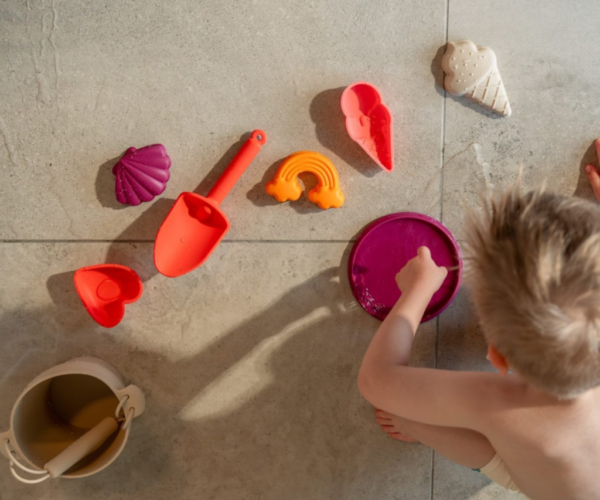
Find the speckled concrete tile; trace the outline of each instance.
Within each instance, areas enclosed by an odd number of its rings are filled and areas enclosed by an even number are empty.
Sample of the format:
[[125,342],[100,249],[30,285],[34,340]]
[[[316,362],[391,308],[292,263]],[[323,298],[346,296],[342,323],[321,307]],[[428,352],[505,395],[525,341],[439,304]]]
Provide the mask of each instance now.
[[[437,358],[437,366],[441,369],[479,371],[493,371],[493,367],[486,359],[486,343],[482,332],[479,326],[477,315],[467,290],[463,288],[449,308],[440,316]],[[492,482],[481,474],[456,464],[435,453],[434,460],[434,467],[433,500],[526,500],[524,496],[511,492]]]
[[[225,242],[203,267],[181,278],[169,279],[154,273],[151,258],[152,244],[55,243],[0,243],[0,343],[0,430],[8,426],[10,407],[25,385],[43,370],[77,355],[95,355],[113,364],[127,380],[140,386],[147,395],[147,412],[134,421],[131,438],[122,456],[106,471],[83,480],[55,480],[36,486],[23,486],[11,477],[7,463],[0,471],[0,489],[3,500],[23,498],[74,500],[87,499],[272,499],[429,499],[431,478],[431,451],[423,447],[399,443],[386,437],[374,422],[373,409],[357,394],[356,378],[360,360],[379,323],[366,314],[354,301],[346,281],[348,247],[343,243],[255,243]],[[73,270],[106,259],[136,268],[144,282],[144,294],[138,302],[128,305],[124,321],[111,331],[97,326],[82,307],[72,284]],[[433,366],[435,321],[424,325],[415,348],[414,365]]]
[[583,169],[586,162],[597,162],[592,146],[593,140],[600,135],[600,66],[594,62],[600,57],[600,37],[596,20],[600,17],[600,3],[593,0],[574,2],[553,2],[509,0],[502,2],[467,0],[451,0],[449,11],[449,41],[469,39],[480,45],[491,47],[496,53],[499,67],[513,111],[512,117],[502,118],[461,97],[448,96],[446,100],[444,173],[443,188],[443,220],[460,239],[465,208],[479,207],[479,192],[485,186],[485,175],[497,190],[516,180],[520,167],[524,169],[523,186],[530,188],[546,182],[549,188],[566,195],[576,194],[593,199]]
[[[13,0],[0,4],[0,51],[3,55],[0,90],[0,197],[5,217],[0,220],[0,239],[153,239],[173,199],[181,192],[197,190],[204,195],[239,147],[241,137],[257,127],[266,130],[270,140],[222,206],[234,223],[228,239],[327,239],[348,240],[372,219],[394,211],[413,210],[439,215],[439,209],[421,196],[427,183],[440,164],[443,97],[435,88],[431,62],[445,38],[445,0],[425,2],[314,2],[259,0],[237,2],[180,0],[140,2],[109,0],[81,4],[62,0]],[[339,101],[343,87],[361,79],[377,84],[393,113],[396,169],[390,176],[375,165],[346,132]],[[338,168],[347,204],[340,210],[322,211],[305,199],[281,205],[263,191],[282,159],[297,150],[312,150],[327,154]],[[114,200],[112,166],[129,146],[139,147],[156,142],[164,143],[173,160],[172,177],[160,202],[125,209]]]
[[437,366],[442,369],[454,369],[484,371],[493,371],[491,364],[486,360],[487,346],[474,306],[471,301],[468,289],[463,286],[459,291],[453,302],[440,317],[437,360]]

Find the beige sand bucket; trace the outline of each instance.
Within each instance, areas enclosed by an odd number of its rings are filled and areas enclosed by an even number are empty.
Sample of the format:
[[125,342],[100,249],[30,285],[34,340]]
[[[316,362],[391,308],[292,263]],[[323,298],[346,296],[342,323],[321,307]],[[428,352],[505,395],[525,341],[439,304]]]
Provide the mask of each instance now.
[[[31,382],[18,398],[13,408],[10,419],[10,431],[0,434],[0,450],[10,461],[10,468],[13,475],[22,482],[32,484],[41,482],[51,477],[80,478],[92,475],[104,469],[118,457],[128,440],[132,419],[140,415],[145,409],[145,398],[140,389],[132,384],[126,387],[119,373],[110,364],[95,358],[83,357],[77,358],[47,370]],[[34,476],[30,480],[20,476],[16,468]]]

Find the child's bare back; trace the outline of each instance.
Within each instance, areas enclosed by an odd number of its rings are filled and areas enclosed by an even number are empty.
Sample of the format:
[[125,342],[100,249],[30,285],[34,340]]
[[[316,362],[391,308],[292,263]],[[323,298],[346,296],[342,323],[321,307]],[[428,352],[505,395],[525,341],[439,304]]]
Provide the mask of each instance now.
[[522,195],[514,188],[487,207],[487,217],[471,220],[468,240],[470,253],[468,281],[488,344],[488,359],[500,373],[459,372],[408,367],[413,338],[428,302],[444,280],[447,270],[436,265],[425,247],[396,277],[403,294],[377,332],[365,356],[359,376],[359,390],[375,406],[377,421],[392,438],[410,442],[419,441],[458,463],[478,470],[503,486],[539,500],[600,500],[600,319],[600,209],[591,203],[538,191]]
[[599,484],[600,456],[600,421],[597,417],[600,410],[600,390],[594,389],[572,400],[559,400],[534,388],[516,375],[510,375],[501,379],[496,375],[489,396],[491,407],[481,409],[481,415],[485,416],[480,423],[474,422],[474,427],[484,434],[497,454],[502,458],[509,476],[522,492],[535,499],[591,500],[600,498]]

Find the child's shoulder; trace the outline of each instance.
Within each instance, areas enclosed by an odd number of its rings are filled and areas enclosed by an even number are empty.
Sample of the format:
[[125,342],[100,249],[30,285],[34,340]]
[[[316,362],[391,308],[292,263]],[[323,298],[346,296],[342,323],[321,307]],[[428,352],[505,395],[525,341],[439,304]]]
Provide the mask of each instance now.
[[[590,405],[595,405],[600,411],[600,391],[596,390],[589,391],[576,400],[567,400],[558,398],[537,388],[514,372],[504,376],[497,374],[485,374],[479,379],[483,390],[476,396],[480,398],[479,408],[487,421],[497,424],[499,419],[504,420],[512,416],[518,420],[523,419],[527,413],[534,418],[542,414],[547,416],[554,412],[562,414],[579,412],[584,408],[589,409]],[[484,392],[486,397],[481,397]]]
[[495,416],[505,413],[505,409],[512,409],[529,406],[540,399],[539,391],[532,390],[531,385],[516,374],[501,375],[497,373],[483,372],[462,372],[470,376],[456,380],[458,384],[463,386],[466,392],[465,398],[469,403],[473,415],[478,419],[483,418],[493,420]]

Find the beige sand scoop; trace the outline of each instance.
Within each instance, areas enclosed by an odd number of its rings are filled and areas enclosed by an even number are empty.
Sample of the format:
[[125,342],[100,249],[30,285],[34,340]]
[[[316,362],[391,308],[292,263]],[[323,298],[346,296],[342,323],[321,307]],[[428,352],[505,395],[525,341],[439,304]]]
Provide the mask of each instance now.
[[444,85],[447,91],[451,94],[459,96],[463,95],[483,106],[503,116],[510,116],[511,109],[502,79],[497,67],[496,55],[492,50],[486,47],[477,47],[472,41],[464,40],[457,42],[450,42],[442,60],[442,66],[446,74]]

